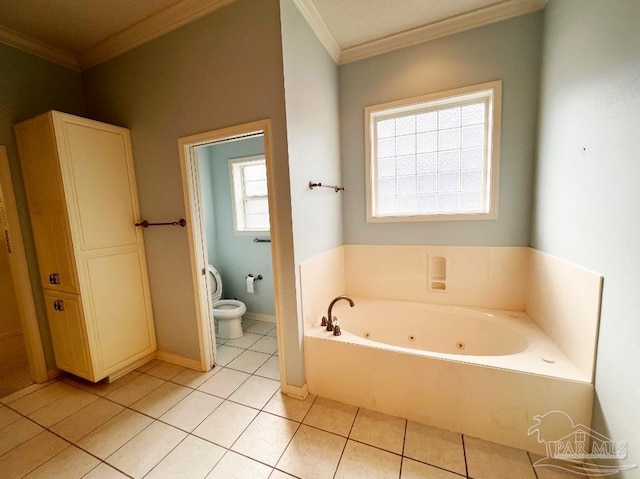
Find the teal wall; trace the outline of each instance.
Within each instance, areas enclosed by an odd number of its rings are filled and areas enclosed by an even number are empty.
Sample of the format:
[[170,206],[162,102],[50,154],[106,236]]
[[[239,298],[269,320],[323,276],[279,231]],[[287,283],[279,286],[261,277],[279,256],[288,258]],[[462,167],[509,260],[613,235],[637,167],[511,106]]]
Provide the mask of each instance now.
[[[203,198],[203,207],[206,219],[213,217],[213,228],[207,226],[207,238],[209,261],[219,271],[223,284],[223,298],[237,298],[246,304],[247,312],[275,316],[275,311],[272,264],[271,259],[271,243],[256,243],[252,240],[256,237],[265,238],[268,234],[239,235],[234,232],[234,228],[229,170],[229,159],[255,155],[264,153],[264,137],[258,137],[203,147],[198,151],[199,164],[207,163],[208,171],[202,168],[200,176],[203,192],[207,186],[211,193],[210,199]],[[250,273],[256,276],[261,273],[263,280],[255,282],[253,294],[247,292],[245,278]]]
[[[604,280],[596,372],[596,399],[592,428],[616,441],[627,441],[629,454],[626,464],[640,464],[640,416],[637,411],[640,397],[640,250],[637,245],[640,234],[640,162],[638,158],[640,146],[640,3],[636,0],[620,0],[605,2],[598,0],[553,0],[546,6],[545,16],[539,128],[539,150],[536,174],[532,243],[536,248],[592,270],[604,276]],[[614,476],[625,479],[640,477],[638,468]]]
[[55,367],[50,336],[39,278],[32,233],[29,220],[25,194],[13,130],[14,124],[53,109],[83,116],[86,112],[80,73],[28,54],[0,43],[0,143],[7,146],[10,167],[27,257],[39,324],[48,368]]
[[[539,70],[542,28],[542,13],[533,13],[341,66],[339,70],[342,177],[347,190],[344,195],[343,216],[344,240],[345,244],[396,244],[525,246],[529,244],[532,177],[534,167],[539,81]],[[365,198],[364,107],[485,82],[502,79],[503,85],[498,216],[497,220],[440,221],[405,223],[366,223]]]

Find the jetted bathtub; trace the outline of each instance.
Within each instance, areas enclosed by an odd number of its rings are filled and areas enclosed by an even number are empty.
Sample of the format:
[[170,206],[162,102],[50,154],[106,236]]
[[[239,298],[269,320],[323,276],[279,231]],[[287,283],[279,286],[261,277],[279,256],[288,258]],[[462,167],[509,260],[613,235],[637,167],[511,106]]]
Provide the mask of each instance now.
[[305,335],[304,346],[307,383],[311,393],[448,430],[544,454],[544,445],[527,436],[527,430],[534,423],[533,417],[554,410],[564,411],[578,424],[590,425],[593,391],[591,380],[578,369],[525,313],[446,306],[426,303],[353,297],[356,306],[351,309],[346,301],[337,302],[332,312],[338,319],[342,334],[337,337],[320,325],[320,317]]

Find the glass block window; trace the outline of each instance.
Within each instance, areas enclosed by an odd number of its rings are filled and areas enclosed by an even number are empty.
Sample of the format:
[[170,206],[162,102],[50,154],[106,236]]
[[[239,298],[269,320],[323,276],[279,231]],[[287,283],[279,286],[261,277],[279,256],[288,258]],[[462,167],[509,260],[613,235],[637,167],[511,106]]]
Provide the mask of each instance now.
[[269,220],[266,164],[265,157],[261,155],[230,160],[230,175],[234,215],[234,226],[236,232],[268,232],[270,228]]
[[368,180],[367,221],[419,221],[435,219],[488,219],[496,217],[496,204],[501,82],[490,83],[408,100],[373,106],[366,108],[368,158],[367,163]]

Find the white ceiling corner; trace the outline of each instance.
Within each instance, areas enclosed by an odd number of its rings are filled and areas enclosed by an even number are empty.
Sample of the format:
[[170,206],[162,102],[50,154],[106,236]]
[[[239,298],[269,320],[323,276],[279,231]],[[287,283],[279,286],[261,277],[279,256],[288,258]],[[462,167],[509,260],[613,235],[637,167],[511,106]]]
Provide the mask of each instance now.
[[132,0],[81,0],[50,0],[45,4],[37,4],[38,0],[2,0],[0,7],[0,42],[75,70],[83,70],[99,64],[180,27],[229,4],[236,0],[148,0],[144,2],[126,3]]
[[79,65],[83,70],[104,62],[193,21],[229,4],[236,0],[183,0],[121,31],[115,35],[80,53],[77,57]]
[[[46,4],[38,0],[0,0],[0,42],[54,62],[75,70],[84,70],[106,61],[227,5],[236,0],[144,0],[81,0],[47,0]],[[335,63],[340,65],[521,15],[543,9],[548,0],[457,0],[451,3],[440,0],[292,0]]]
[[313,0],[293,0],[293,2],[296,6],[322,44],[333,59],[336,64],[340,62],[341,49],[316,6],[313,2]]
[[76,57],[72,54],[48,44],[27,36],[1,25],[0,26],[0,42],[15,48],[74,70],[81,71]]
[[[333,18],[327,22],[316,5],[322,2],[329,4],[326,0],[293,0],[319,39],[336,63],[341,65],[420,43],[432,40],[540,10],[546,6],[548,0],[475,0],[481,7],[448,17],[443,17],[417,27],[398,31],[386,35],[380,25],[384,25],[384,11],[373,12],[379,26],[358,25],[367,40],[354,45],[349,44],[351,39],[332,32],[340,30],[339,25],[332,23]],[[390,4],[383,0],[366,4],[368,8],[382,8],[393,6],[400,9],[402,3],[409,5],[410,1],[392,0]],[[340,0],[341,5],[352,4],[361,7],[357,0]],[[345,19],[351,25],[357,24],[354,18]],[[334,17],[339,12],[331,11]],[[402,21],[408,22],[406,15]],[[473,6],[473,0],[468,3]]]

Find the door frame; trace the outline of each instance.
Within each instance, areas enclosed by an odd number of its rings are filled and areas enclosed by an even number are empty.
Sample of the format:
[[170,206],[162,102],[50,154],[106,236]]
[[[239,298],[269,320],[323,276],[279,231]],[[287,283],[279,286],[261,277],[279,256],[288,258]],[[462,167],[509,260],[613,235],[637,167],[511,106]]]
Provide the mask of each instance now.
[[[27,259],[19,219],[10,169],[6,146],[0,144],[0,195],[3,199],[4,209],[6,220],[3,230],[3,242],[8,240],[10,244],[9,260],[11,272],[22,328],[31,377],[36,382],[44,382],[50,379],[46,364],[33,293],[30,279]],[[55,376],[53,370],[51,376]]]
[[285,385],[284,356],[281,329],[282,313],[281,298],[278,286],[281,273],[279,259],[276,254],[278,243],[277,213],[273,209],[273,195],[275,191],[274,177],[275,167],[273,160],[270,127],[270,121],[265,119],[179,138],[178,140],[185,207],[194,296],[199,339],[201,367],[204,371],[209,370],[215,359],[215,347],[214,332],[212,327],[213,319],[209,282],[201,280],[204,270],[206,279],[206,266],[204,262],[207,252],[207,246],[204,240],[202,216],[202,205],[198,162],[195,148],[223,141],[237,139],[262,134],[267,172],[268,198],[270,218],[271,251],[274,282],[274,295],[281,384]]

